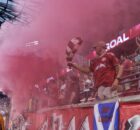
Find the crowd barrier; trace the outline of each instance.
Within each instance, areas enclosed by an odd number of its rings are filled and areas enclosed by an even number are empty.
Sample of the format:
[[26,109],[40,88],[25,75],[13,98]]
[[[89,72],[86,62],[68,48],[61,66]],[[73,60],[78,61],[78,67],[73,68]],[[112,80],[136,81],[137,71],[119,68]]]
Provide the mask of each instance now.
[[129,120],[137,120],[134,118],[139,118],[140,112],[140,95],[134,95],[136,96],[131,96],[123,97],[121,98],[117,97],[113,99],[102,101],[97,101],[90,103],[84,103],[69,105],[56,107],[50,108],[44,108],[40,110],[35,113],[28,113],[28,117],[29,117],[28,121],[30,121],[30,125],[28,129],[31,130],[94,130],[94,105],[100,103],[106,103],[110,102],[119,101],[119,130],[126,130],[126,127],[128,127],[131,125],[127,125],[134,122],[129,122]]

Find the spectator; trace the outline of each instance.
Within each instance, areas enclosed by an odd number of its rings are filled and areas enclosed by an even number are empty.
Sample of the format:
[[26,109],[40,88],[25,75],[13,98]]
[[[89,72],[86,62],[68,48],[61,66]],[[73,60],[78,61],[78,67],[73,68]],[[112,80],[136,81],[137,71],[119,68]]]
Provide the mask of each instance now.
[[58,96],[59,92],[57,83],[55,79],[51,79],[48,83],[47,85],[48,93],[48,106],[53,107],[53,106],[57,106],[58,104],[58,98],[59,94]]
[[136,53],[136,55],[134,59],[136,64],[136,65],[140,64],[140,49],[137,49],[135,53]]
[[132,69],[134,66],[134,62],[126,57],[122,55],[120,59],[121,59],[121,64],[123,67],[124,69],[125,67],[123,74],[124,75],[125,75],[129,74]]
[[137,48],[135,52],[136,55],[134,59],[135,59],[136,65],[139,64],[140,64],[140,37],[136,37],[136,40]]
[[65,78],[64,78],[59,81],[60,85],[59,83],[60,86],[59,95],[59,105],[66,105],[66,93],[67,89],[66,80]]
[[85,87],[83,88],[91,88],[93,82],[92,81],[89,77],[88,75],[84,75],[84,85]]
[[93,82],[94,83],[91,78],[90,75],[85,74],[83,78],[83,82],[82,80],[83,84],[82,82],[83,88],[80,95],[81,96],[81,100],[79,101],[84,102],[88,100],[93,100],[93,84],[94,86]]
[[66,84],[67,87],[66,92],[66,96],[67,104],[78,103],[80,102],[80,91],[79,78],[74,71],[70,71],[67,75]]
[[73,67],[83,72],[87,73],[92,72],[94,76],[95,82],[95,86],[97,89],[97,94],[99,98],[99,99],[103,99],[112,97],[112,91],[117,90],[118,84],[119,84],[119,80],[122,74],[123,69],[122,68],[120,65],[118,60],[114,54],[110,52],[106,52],[105,49],[105,42],[100,41],[100,42],[96,43],[98,44],[94,46],[94,48],[96,51],[96,58],[90,61],[90,66],[88,67],[83,67],[75,63],[71,62],[70,61],[68,65]]

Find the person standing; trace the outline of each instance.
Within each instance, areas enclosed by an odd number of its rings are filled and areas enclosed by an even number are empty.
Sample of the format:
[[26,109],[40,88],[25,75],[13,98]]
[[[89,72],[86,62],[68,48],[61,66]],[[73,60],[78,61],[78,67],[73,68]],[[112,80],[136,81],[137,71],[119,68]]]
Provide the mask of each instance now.
[[95,85],[97,91],[97,95],[99,98],[100,99],[110,98],[113,97],[112,93],[116,90],[117,90],[119,84],[119,80],[121,76],[123,71],[123,67],[119,64],[119,60],[118,59],[115,55],[114,53],[110,52],[106,52],[106,46],[104,41],[101,41],[92,47],[95,49],[96,53],[96,57],[92,60],[90,61],[90,65],[87,67],[80,66],[79,64],[73,62],[69,62],[68,65],[77,69],[82,72],[87,73],[88,73],[92,72],[94,77]]

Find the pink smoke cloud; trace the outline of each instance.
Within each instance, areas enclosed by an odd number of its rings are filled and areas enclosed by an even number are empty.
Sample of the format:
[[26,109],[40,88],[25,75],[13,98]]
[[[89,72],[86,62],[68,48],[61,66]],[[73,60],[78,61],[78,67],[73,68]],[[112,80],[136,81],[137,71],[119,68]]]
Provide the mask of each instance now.
[[[101,0],[75,0],[68,0],[70,1],[62,0],[57,1],[55,0],[41,0],[41,2],[37,2],[33,0],[29,5],[27,1],[23,9],[27,15],[27,20],[29,19],[30,23],[26,24],[19,23],[15,25],[7,23],[3,26],[0,32],[0,62],[1,60],[0,68],[1,86],[5,89],[9,89],[17,107],[19,106],[19,109],[23,109],[26,104],[30,93],[30,89],[36,81],[38,81],[44,77],[52,75],[62,67],[66,66],[65,57],[65,49],[69,40],[74,37],[77,36],[81,37],[85,42],[83,43],[82,54],[84,54],[91,48],[91,44],[99,40],[103,40],[107,41],[116,36],[119,32],[129,28],[138,23],[140,20],[139,16],[140,8],[139,9],[140,1],[138,0],[122,0],[107,0],[109,1]],[[27,46],[27,43],[33,42],[37,40],[39,44],[35,45]]]

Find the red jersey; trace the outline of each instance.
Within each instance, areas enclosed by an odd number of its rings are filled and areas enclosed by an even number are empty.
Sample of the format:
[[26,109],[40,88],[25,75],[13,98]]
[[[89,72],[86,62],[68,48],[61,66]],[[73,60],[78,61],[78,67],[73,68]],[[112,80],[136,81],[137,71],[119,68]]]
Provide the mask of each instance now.
[[111,87],[116,75],[116,71],[115,66],[119,64],[119,62],[115,55],[113,53],[109,52],[107,53],[101,57],[91,60],[90,65],[90,69],[93,73],[95,81],[95,85],[96,87],[103,86],[109,87],[109,86]]

